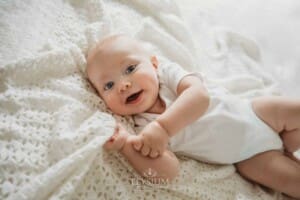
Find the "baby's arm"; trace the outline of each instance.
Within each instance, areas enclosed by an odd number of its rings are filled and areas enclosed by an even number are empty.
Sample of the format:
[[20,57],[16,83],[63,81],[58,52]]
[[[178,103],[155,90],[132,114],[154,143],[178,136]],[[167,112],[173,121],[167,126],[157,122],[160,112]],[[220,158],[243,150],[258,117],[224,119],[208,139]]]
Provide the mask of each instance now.
[[207,92],[200,79],[197,77],[192,75],[188,75],[183,78],[180,82],[177,88],[177,92],[178,96],[172,105],[154,121],[148,124],[141,132],[139,136],[135,139],[134,144],[134,148],[139,151],[145,156],[156,157],[160,155],[162,151],[167,145],[169,138],[174,135],[180,130],[194,121],[206,112],[209,104],[209,97]]
[[[160,157],[156,158],[151,158],[143,156],[133,148],[132,142],[136,135],[131,135],[121,126],[119,124],[117,129],[113,136],[105,143],[104,148],[111,150],[117,150],[121,152],[129,162],[136,171],[143,177],[151,179],[150,181],[165,181],[163,182],[170,181],[176,177],[179,171],[179,162],[175,155],[171,151],[167,150],[163,151]],[[151,169],[152,174],[149,173]]]
[[178,96],[172,105],[162,114],[156,119],[159,124],[168,132],[169,136],[173,136],[175,134],[180,130],[188,125],[193,122],[205,113],[209,105],[209,97],[207,91],[202,82],[198,77],[192,75],[188,75],[183,78],[180,82],[177,88],[177,92]]

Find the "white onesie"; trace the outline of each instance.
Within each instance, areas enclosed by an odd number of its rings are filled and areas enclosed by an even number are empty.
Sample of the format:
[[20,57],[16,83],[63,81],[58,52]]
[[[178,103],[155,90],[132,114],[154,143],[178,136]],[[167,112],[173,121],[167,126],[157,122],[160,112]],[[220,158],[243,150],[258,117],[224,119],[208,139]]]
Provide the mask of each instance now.
[[[224,88],[209,86],[204,82],[210,96],[210,101],[209,106],[205,114],[200,117],[194,122],[170,138],[169,145],[170,150],[178,154],[185,155],[204,162],[223,164],[232,164],[249,158],[256,154],[266,151],[276,149],[282,149],[282,142],[279,136],[274,131],[255,115],[252,109],[251,102],[248,100],[239,98],[228,93]],[[175,101],[176,97],[177,86],[182,78],[187,75],[193,75],[197,76],[203,81],[201,74],[197,73],[190,73],[184,70],[174,62],[158,66],[158,74],[160,82],[160,88],[159,95],[164,102],[167,108]],[[150,113],[143,113],[133,116],[136,126],[138,132],[147,124],[155,119],[159,115]]]

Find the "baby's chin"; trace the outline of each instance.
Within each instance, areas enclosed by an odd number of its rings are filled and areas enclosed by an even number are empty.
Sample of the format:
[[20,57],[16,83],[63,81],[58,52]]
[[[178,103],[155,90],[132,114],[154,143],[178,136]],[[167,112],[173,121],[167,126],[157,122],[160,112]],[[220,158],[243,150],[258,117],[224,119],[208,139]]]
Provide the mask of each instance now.
[[141,112],[137,111],[133,112],[132,110],[131,112],[129,111],[127,112],[112,112],[118,115],[125,116],[129,116],[136,115],[142,113],[143,113],[143,111],[139,111]]
[[118,115],[125,116],[130,116],[140,114],[146,112],[147,112],[148,109],[146,108],[142,109],[136,109],[134,110],[130,109],[132,110],[129,109],[125,111],[112,110],[112,112]]

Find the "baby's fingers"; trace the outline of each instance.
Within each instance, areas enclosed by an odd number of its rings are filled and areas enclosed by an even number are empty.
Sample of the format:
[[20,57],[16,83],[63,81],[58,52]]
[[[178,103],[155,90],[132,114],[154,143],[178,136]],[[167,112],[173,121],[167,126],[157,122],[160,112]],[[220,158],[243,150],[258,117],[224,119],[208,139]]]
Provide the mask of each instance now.
[[141,150],[141,154],[144,156],[148,156],[150,152],[150,150],[151,150],[149,146],[144,144]]
[[132,140],[132,144],[134,148],[136,151],[140,151],[143,145],[141,138],[138,136],[136,138],[135,136]]
[[114,131],[116,132],[108,139],[108,142],[107,140],[103,146],[105,149],[110,150],[114,150],[115,146],[114,143],[116,139],[118,132]]
[[160,155],[159,151],[154,150],[152,149],[150,153],[150,157],[152,158],[156,158]]

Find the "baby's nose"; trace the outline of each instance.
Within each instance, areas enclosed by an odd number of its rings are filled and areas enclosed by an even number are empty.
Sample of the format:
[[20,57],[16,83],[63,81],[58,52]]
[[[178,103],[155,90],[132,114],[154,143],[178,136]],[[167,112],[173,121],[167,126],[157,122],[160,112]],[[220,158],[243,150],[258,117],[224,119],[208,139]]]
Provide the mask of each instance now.
[[130,88],[132,85],[130,81],[126,80],[127,81],[123,81],[120,85],[119,92],[123,92]]

